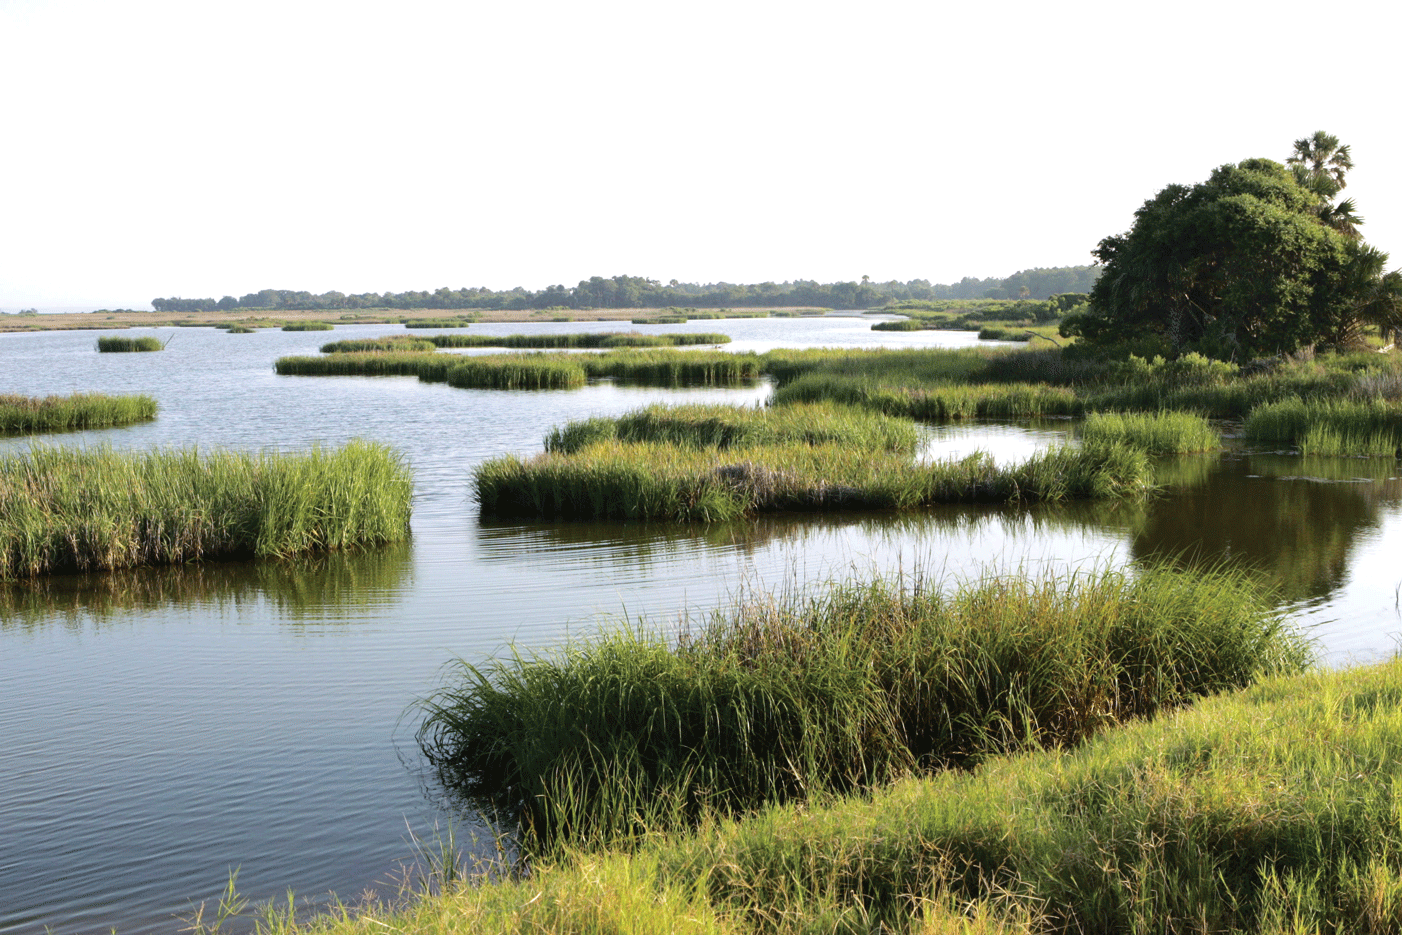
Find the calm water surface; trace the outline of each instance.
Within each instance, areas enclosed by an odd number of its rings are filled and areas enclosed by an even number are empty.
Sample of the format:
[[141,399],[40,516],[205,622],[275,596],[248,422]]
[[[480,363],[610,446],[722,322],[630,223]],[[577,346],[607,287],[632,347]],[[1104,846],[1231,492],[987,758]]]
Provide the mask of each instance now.
[[[358,325],[325,332],[231,335],[207,329],[151,329],[171,344],[161,353],[97,354],[94,332],[0,335],[0,393],[146,392],[160,400],[159,419],[138,427],[44,437],[47,444],[301,449],[362,436],[391,444],[407,456],[417,477],[412,541],[372,553],[277,563],[232,563],[48,581],[0,591],[0,932],[173,932],[196,903],[216,898],[235,868],[241,892],[257,901],[294,891],[309,898],[392,892],[397,869],[410,859],[409,830],[422,836],[445,817],[414,743],[414,702],[439,684],[446,661],[500,651],[508,642],[543,647],[625,615],[672,625],[684,611],[702,612],[750,589],[796,588],[873,571],[949,577],[1162,558],[1187,564],[1230,557],[1265,573],[1332,662],[1364,660],[1391,653],[1401,629],[1402,484],[1393,461],[1308,461],[1286,455],[1239,452],[1165,463],[1166,493],[1145,504],[1084,504],[1038,509],[939,509],[913,516],[780,517],[720,526],[479,522],[468,485],[472,466],[499,453],[538,451],[545,431],[571,418],[618,413],[655,401],[762,402],[769,389],[673,390],[597,385],[574,391],[510,392],[460,390],[407,378],[276,377],[270,366],[278,355],[314,352],[327,339],[401,332],[397,326]],[[860,318],[708,321],[648,330],[727,331],[736,351],[791,346],[945,346],[976,343],[973,334],[872,332]],[[1010,463],[1068,437],[1069,422],[931,429],[924,456],[943,457],[983,449]],[[474,332],[628,330],[628,324],[473,325]],[[27,439],[6,439],[0,450],[26,449]]]

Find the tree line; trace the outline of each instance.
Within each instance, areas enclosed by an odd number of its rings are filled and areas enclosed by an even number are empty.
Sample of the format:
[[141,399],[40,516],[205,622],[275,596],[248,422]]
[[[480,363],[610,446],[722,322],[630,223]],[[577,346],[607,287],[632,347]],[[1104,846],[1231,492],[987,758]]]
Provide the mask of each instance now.
[[602,308],[614,309],[672,307],[690,308],[805,307],[864,310],[894,302],[976,298],[1044,300],[1057,293],[1089,293],[1098,272],[1095,266],[1026,269],[1003,279],[967,277],[955,284],[933,284],[926,280],[874,282],[865,276],[859,281],[828,283],[805,280],[752,284],[663,282],[635,276],[591,277],[572,288],[557,284],[535,292],[520,287],[502,292],[483,288],[353,294],[331,291],[319,295],[304,291],[267,289],[237,297],[227,295],[219,299],[154,298],[151,305],[158,312],[232,311],[246,309],[326,310],[363,308],[516,310]]

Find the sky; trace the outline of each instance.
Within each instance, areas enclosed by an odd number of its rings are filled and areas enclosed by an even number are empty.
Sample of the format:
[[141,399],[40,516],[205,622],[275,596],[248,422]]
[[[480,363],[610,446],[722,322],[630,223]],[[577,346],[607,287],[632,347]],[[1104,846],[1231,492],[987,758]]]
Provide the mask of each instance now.
[[534,289],[617,273],[684,282],[889,279],[943,282],[1088,262],[1098,240],[1129,228],[1134,210],[1167,184],[1200,182],[1218,165],[1253,157],[1287,158],[1293,141],[1323,128],[1350,145],[1356,167],[1348,179],[1370,242],[1402,259],[1402,140],[1394,50],[1402,6],[1351,2],[1001,2],[762,0],[690,2],[245,0],[0,0],[0,307],[145,307],[152,297],[236,296],[266,288],[355,293],[473,287]]

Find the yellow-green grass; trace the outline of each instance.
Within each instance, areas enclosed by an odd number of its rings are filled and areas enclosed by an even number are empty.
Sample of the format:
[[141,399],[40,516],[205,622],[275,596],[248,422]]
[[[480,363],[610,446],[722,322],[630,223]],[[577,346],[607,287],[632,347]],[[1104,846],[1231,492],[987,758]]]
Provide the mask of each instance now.
[[276,373],[284,375],[345,376],[349,375],[364,376],[419,375],[427,370],[431,374],[459,362],[461,358],[429,352],[390,352],[372,351],[336,353],[325,356],[293,356],[278,358],[274,365]]
[[660,316],[652,318],[634,318],[630,320],[632,324],[685,324],[688,319],[683,316]]
[[485,516],[587,519],[648,519],[712,522],[763,512],[868,509],[912,509],[935,504],[1059,500],[1141,495],[1151,486],[1152,476],[1145,453],[1118,445],[1047,450],[1014,467],[999,467],[983,452],[958,460],[918,465],[899,454],[853,448],[837,444],[785,444],[723,449],[686,447],[668,444],[605,441],[569,454],[546,453],[526,460],[512,455],[488,460],[474,470],[474,483],[481,511]]
[[1074,745],[1114,724],[1159,713],[1205,694],[1242,686],[1265,674],[1302,669],[1309,657],[1305,642],[1272,611],[1264,594],[1243,575],[1149,569],[1133,574],[1106,570],[1057,576],[987,578],[946,589],[924,582],[869,581],[834,586],[815,596],[763,596],[742,603],[673,638],[662,630],[633,625],[538,655],[513,654],[480,667],[460,662],[456,678],[429,701],[419,740],[446,788],[522,833],[521,847],[536,853],[559,843],[595,845],[750,811],[775,802],[863,790],[918,772],[970,766],[1002,751]]
[[730,343],[731,336],[719,333],[646,334],[638,332],[599,332],[592,333],[490,336],[475,334],[468,335],[456,334],[434,336],[428,339],[441,348],[496,347],[525,349],[574,348],[584,349],[626,347],[669,347],[699,345],[714,345]]
[[1305,399],[1294,397],[1279,402],[1258,407],[1245,419],[1244,434],[1252,442],[1292,444],[1299,446],[1301,454],[1395,456],[1402,447],[1402,403],[1380,399]]
[[437,349],[434,343],[426,339],[405,335],[394,335],[376,338],[350,339],[327,343],[321,346],[320,350],[322,354],[369,352],[373,351],[402,353],[419,352],[433,352]]
[[586,371],[577,355],[515,354],[460,358],[446,371],[445,381],[453,387],[519,390],[566,389],[583,386],[587,381]]
[[979,340],[991,340],[1017,342],[1026,342],[1030,340],[1031,335],[1025,327],[1010,327],[986,325],[979,329],[978,336]]
[[293,322],[282,325],[281,330],[289,332],[318,331],[334,330],[334,325],[328,322],[312,321],[305,322]]
[[598,417],[572,422],[552,430],[544,439],[547,452],[571,453],[598,442],[615,439],[627,443],[643,442],[666,443],[684,446],[728,448],[789,443],[818,444],[833,443],[860,449],[913,452],[919,436],[913,422],[852,407],[829,404],[797,405],[774,408],[750,408],[733,406],[692,404],[672,406],[655,405],[614,418]]
[[23,433],[97,428],[129,424],[154,418],[158,409],[155,399],[146,395],[111,396],[95,393],[80,393],[69,396],[28,397],[16,395],[0,395],[0,433]]
[[987,418],[1016,418],[1055,415],[1075,415],[1081,411],[1081,405],[1073,388],[1038,384],[994,384],[960,383],[906,384],[852,376],[815,373],[799,377],[774,391],[773,401],[776,406],[827,401],[872,409],[890,415],[931,422],[940,422]]
[[462,328],[469,327],[470,322],[462,319],[443,319],[414,319],[404,321],[404,327],[412,329]]
[[732,385],[759,378],[762,371],[762,359],[756,354],[706,350],[639,349],[610,351],[602,354],[582,356],[581,363],[590,377],[609,377],[625,382],[649,385]]
[[62,572],[105,570],[217,558],[285,556],[402,540],[407,534],[413,480],[403,459],[383,445],[356,441],[334,451],[317,449],[304,453],[254,453],[184,449],[119,452],[106,448],[77,449],[36,446],[26,453],[0,456],[0,580]]
[[135,338],[115,336],[104,336],[98,338],[96,346],[98,351],[106,353],[115,352],[142,352],[159,351],[164,349],[165,343],[153,336]]
[[1184,454],[1213,450],[1220,446],[1219,434],[1206,419],[1193,413],[1177,412],[1159,412],[1155,413],[1089,413],[1082,425],[1080,434],[1085,443],[1098,445],[1118,442],[1156,454]]

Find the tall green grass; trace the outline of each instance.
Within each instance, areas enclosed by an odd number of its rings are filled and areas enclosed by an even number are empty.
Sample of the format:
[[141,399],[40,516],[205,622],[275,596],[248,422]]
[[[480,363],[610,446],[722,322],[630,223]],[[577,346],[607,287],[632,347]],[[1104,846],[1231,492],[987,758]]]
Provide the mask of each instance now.
[[135,338],[115,336],[98,337],[96,347],[99,352],[142,352],[159,351],[164,349],[165,343],[158,338],[151,336]]
[[1304,399],[1293,397],[1277,403],[1263,405],[1253,410],[1244,423],[1244,437],[1253,442],[1294,444],[1299,446],[1302,454],[1395,456],[1402,447],[1402,404],[1381,399]]
[[983,452],[960,460],[917,465],[902,455],[835,444],[790,444],[707,450],[667,444],[607,442],[591,445],[571,454],[544,454],[526,460],[511,455],[488,460],[474,470],[474,483],[481,511],[485,516],[587,519],[649,519],[714,522],[770,511],[824,511],[854,509],[912,509],[933,504],[1020,502],[1142,495],[1153,477],[1145,454],[1119,445],[1048,450],[1013,468],[999,467]]
[[154,418],[158,408],[154,398],[144,395],[111,396],[93,393],[80,393],[68,396],[28,397],[13,395],[0,395],[0,433],[16,433],[86,429],[122,425]]
[[0,457],[0,580],[60,572],[105,570],[215,558],[283,556],[402,540],[407,534],[413,480],[402,459],[383,445],[354,441],[339,450],[291,454],[169,449],[144,452],[36,447],[25,453]]
[[404,327],[411,329],[467,328],[471,323],[467,320],[451,318],[447,319],[413,319],[404,321]]
[[429,352],[349,352],[331,354],[327,356],[291,356],[278,358],[274,365],[275,373],[282,375],[344,376],[350,375],[365,376],[416,375],[459,362],[460,358]]
[[919,437],[914,423],[849,407],[824,404],[756,409],[723,405],[655,405],[615,418],[600,417],[572,422],[552,430],[545,438],[546,451],[570,454],[597,442],[615,439],[624,443],[651,442],[696,447],[732,448],[800,442],[806,444],[836,443],[855,448],[913,452]]
[[446,371],[446,380],[450,386],[468,388],[513,389],[565,389],[583,386],[587,381],[586,371],[576,356],[536,354],[518,354],[460,358]]
[[753,353],[738,354],[721,351],[695,350],[685,351],[659,349],[655,350],[618,350],[595,355],[584,355],[581,362],[590,377],[609,377],[625,382],[649,385],[731,385],[758,378],[761,373],[761,358]]
[[309,322],[292,322],[284,324],[281,329],[282,331],[291,332],[322,331],[333,330],[335,326],[330,323],[317,321],[311,321]]
[[1081,436],[1085,443],[1099,445],[1118,442],[1156,454],[1181,454],[1208,451],[1220,446],[1220,436],[1207,420],[1193,413],[1173,412],[1153,413],[1088,413],[1081,429]]
[[327,343],[321,346],[320,350],[322,354],[367,352],[374,351],[403,353],[418,352],[432,352],[437,349],[433,341],[406,335],[394,335],[377,338],[350,339]]
[[447,786],[488,812],[524,827],[528,848],[562,841],[596,844],[791,799],[866,789],[912,772],[970,765],[1009,750],[1076,744],[1106,728],[1283,670],[1297,672],[1307,658],[1305,647],[1242,576],[1149,570],[1137,575],[1106,571],[1061,576],[990,578],[946,590],[923,583],[875,581],[834,587],[815,597],[762,597],[749,600],[672,639],[638,625],[538,656],[516,655],[478,667],[460,662],[456,681],[430,701],[419,739]]
[[946,383],[942,384],[902,385],[874,379],[816,373],[803,376],[775,390],[772,400],[776,406],[827,401],[872,409],[890,415],[931,422],[942,422],[986,418],[1014,418],[1078,414],[1083,407],[1071,388],[1042,385]]
[[593,333],[492,336],[473,334],[436,335],[429,339],[439,348],[461,348],[478,347],[587,349],[629,347],[669,347],[699,345],[714,345],[730,343],[731,336],[718,333],[646,334],[637,332],[601,332]]

